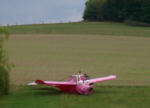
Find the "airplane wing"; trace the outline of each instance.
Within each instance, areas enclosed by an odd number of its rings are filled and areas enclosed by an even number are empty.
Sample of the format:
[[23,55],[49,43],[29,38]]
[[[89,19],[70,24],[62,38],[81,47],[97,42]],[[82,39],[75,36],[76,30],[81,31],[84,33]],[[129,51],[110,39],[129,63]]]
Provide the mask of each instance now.
[[111,76],[97,78],[93,79],[90,79],[89,83],[92,84],[92,83],[103,82],[104,81],[116,79],[116,76],[114,75],[109,75]]
[[64,86],[67,85],[65,86],[72,85],[76,85],[76,83],[74,82],[63,82],[51,81],[47,81],[39,80],[34,81],[36,82],[28,83],[28,85],[36,85],[40,84],[50,86],[56,87],[60,86]]

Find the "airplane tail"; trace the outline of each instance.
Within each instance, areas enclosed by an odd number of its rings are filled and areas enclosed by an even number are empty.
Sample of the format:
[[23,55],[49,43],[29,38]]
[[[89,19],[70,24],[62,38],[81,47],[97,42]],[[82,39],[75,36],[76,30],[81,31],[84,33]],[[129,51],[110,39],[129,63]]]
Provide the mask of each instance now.
[[45,84],[43,80],[36,80],[35,82],[38,84]]
[[28,83],[27,85],[32,86],[34,86],[38,84],[35,82],[30,82],[32,83]]
[[29,83],[26,85],[33,86],[40,84],[45,84],[43,80],[37,80],[34,82]]

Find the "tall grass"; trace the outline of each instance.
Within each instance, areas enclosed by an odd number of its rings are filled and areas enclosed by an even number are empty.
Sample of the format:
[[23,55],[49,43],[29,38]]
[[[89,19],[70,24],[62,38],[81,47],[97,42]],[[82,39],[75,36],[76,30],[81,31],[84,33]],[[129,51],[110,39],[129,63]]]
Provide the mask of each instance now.
[[8,39],[9,32],[4,28],[0,27],[0,94],[8,94],[9,92],[9,72],[10,66],[9,68],[8,58],[6,54],[6,52],[3,47],[4,40]]

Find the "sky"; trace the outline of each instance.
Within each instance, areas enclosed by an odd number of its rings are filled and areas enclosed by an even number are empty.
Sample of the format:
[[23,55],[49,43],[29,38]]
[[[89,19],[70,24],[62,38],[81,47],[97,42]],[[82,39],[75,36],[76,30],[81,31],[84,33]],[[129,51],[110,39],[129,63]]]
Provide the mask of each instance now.
[[53,23],[68,22],[72,22],[81,21],[85,7],[85,2],[88,0],[0,0],[0,25],[14,25],[19,24],[17,25],[24,24],[31,24],[48,23]]

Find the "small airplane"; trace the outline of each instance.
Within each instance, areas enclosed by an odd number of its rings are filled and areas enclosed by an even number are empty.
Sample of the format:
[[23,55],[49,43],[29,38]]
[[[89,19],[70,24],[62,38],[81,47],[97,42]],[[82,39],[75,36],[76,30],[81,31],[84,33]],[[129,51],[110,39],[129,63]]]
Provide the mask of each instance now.
[[111,75],[106,77],[102,77],[93,79],[89,79],[89,77],[85,75],[77,74],[79,75],[72,75],[69,79],[68,81],[64,82],[50,81],[36,80],[35,82],[29,83],[27,84],[30,85],[45,85],[54,87],[58,88],[62,91],[66,93],[79,94],[83,95],[87,95],[92,93],[94,88],[94,83],[101,82],[105,81],[110,80],[116,79],[116,76],[115,75]]

